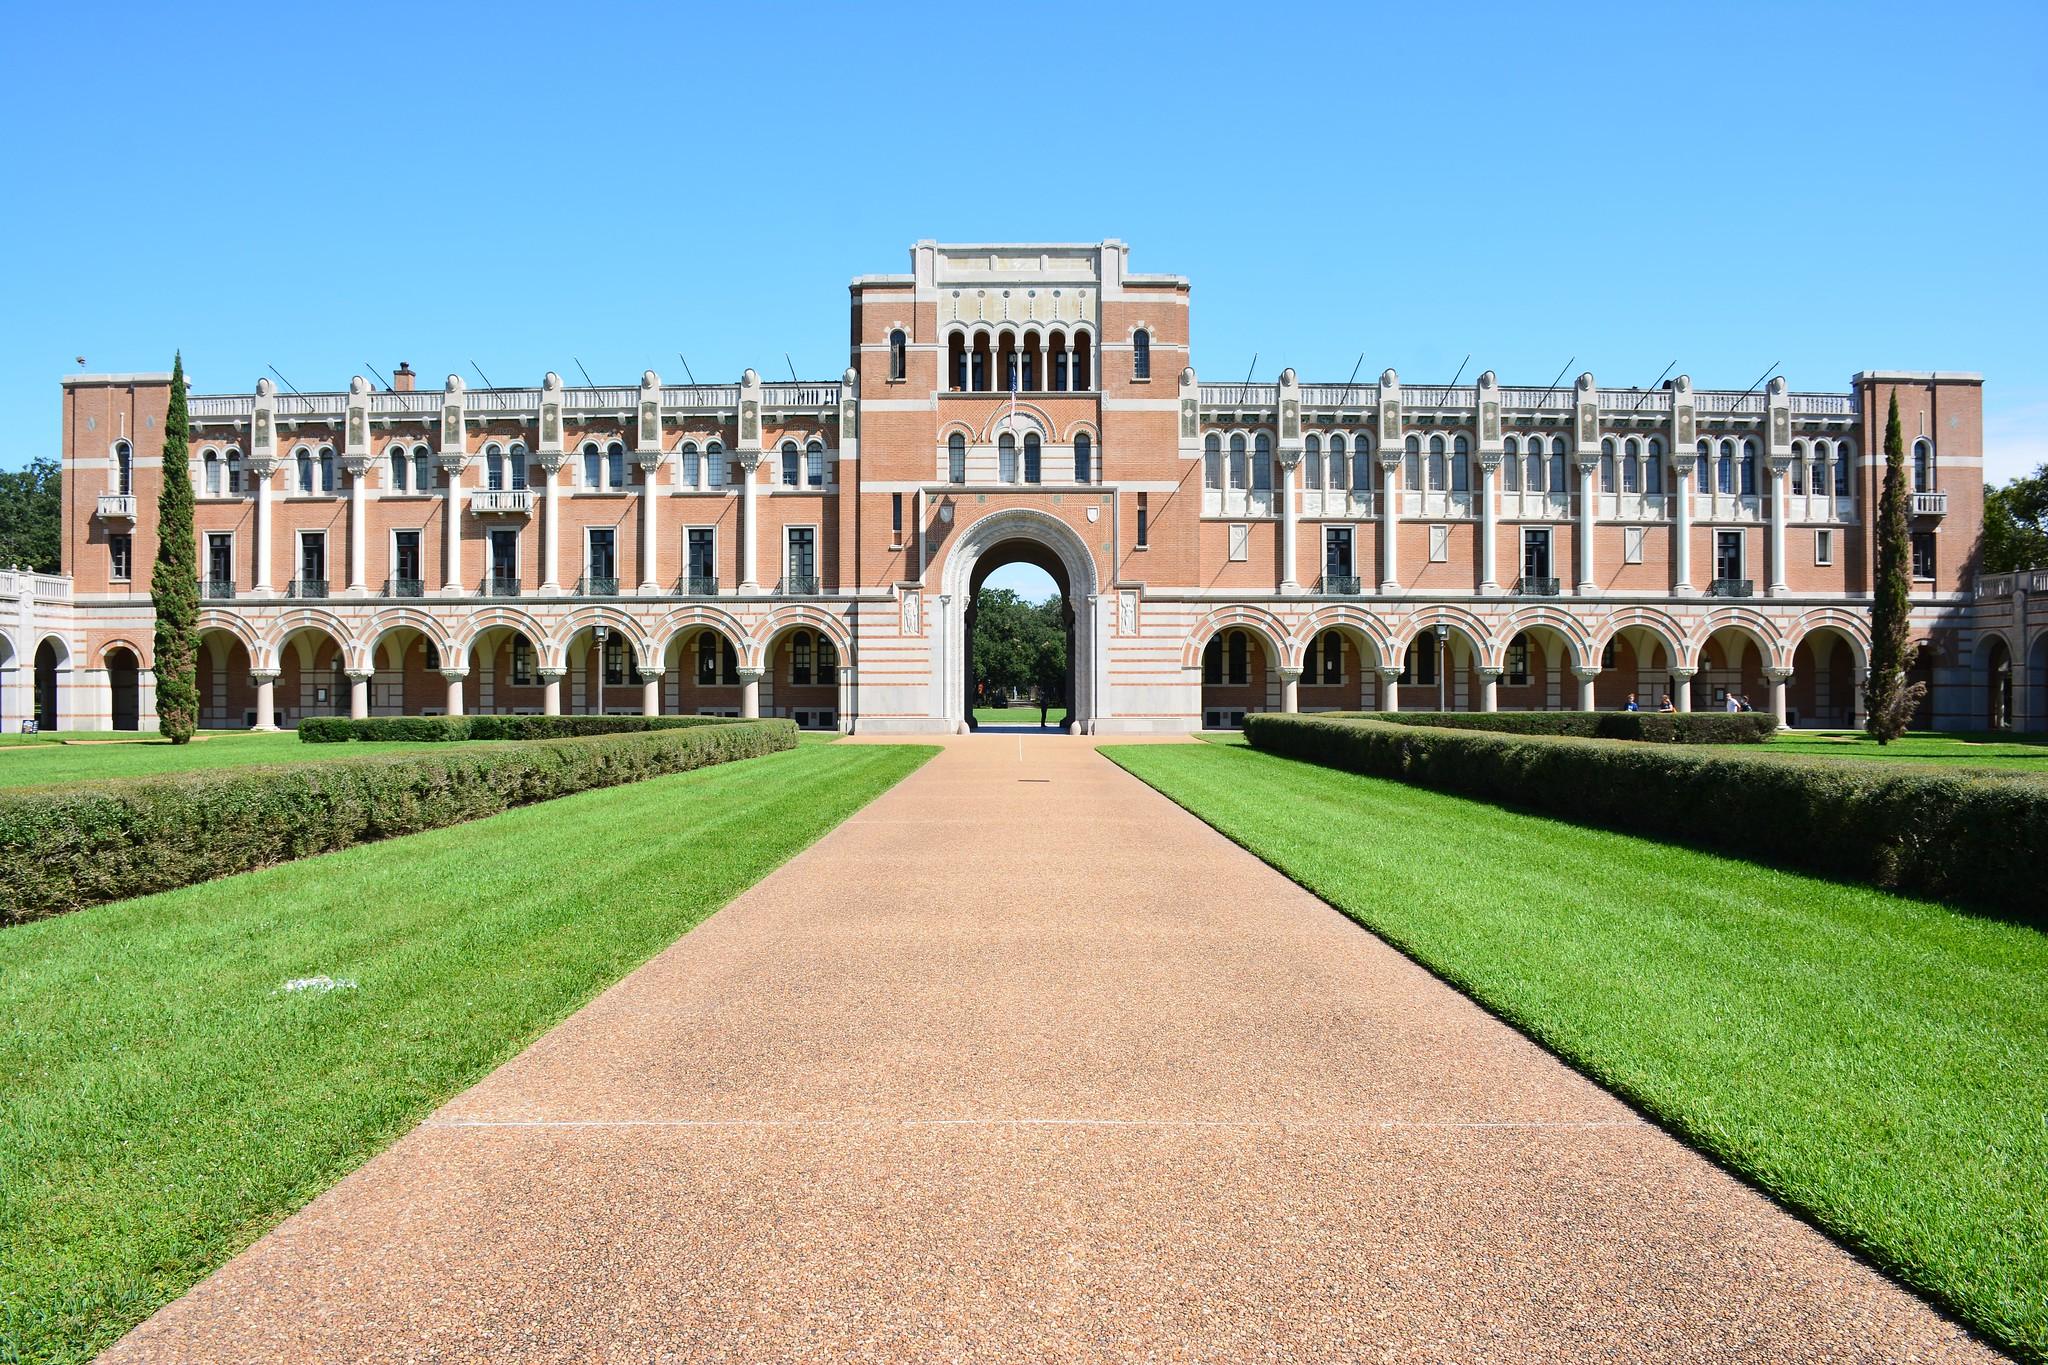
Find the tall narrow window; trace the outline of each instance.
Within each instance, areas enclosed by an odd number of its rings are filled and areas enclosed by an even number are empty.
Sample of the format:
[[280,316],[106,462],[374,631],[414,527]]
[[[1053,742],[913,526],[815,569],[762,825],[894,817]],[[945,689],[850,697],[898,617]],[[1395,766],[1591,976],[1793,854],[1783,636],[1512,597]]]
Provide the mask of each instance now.
[[1621,468],[1621,491],[1625,493],[1637,493],[1642,491],[1640,475],[1640,448],[1637,439],[1629,438],[1623,448],[1623,458]]
[[1373,485],[1370,443],[1366,435],[1360,434],[1354,438],[1353,447],[1351,488],[1356,495],[1369,493]]
[[220,496],[221,490],[221,463],[216,451],[208,449],[203,454],[203,486],[205,494],[210,497]]
[[1221,442],[1218,434],[1212,433],[1204,438],[1204,480],[1206,488],[1219,490],[1223,487]]
[[1616,492],[1616,467],[1617,461],[1616,444],[1612,438],[1603,439],[1598,463],[1599,477],[1599,491],[1604,494]]
[[806,462],[808,485],[814,488],[821,488],[825,486],[826,478],[826,466],[825,449],[821,441],[811,439],[806,448]]
[[606,457],[606,472],[607,488],[616,491],[625,487],[625,453],[623,445],[618,442],[612,442],[607,446]]
[[900,381],[907,378],[907,337],[901,329],[895,329],[889,335],[889,376],[891,380]]
[[527,452],[522,442],[514,442],[510,447],[507,455],[509,487],[514,490],[523,490],[527,488],[528,473]]
[[682,486],[688,488],[697,488],[701,486],[701,467],[699,450],[693,442],[684,442],[678,450],[678,461],[679,479]]
[[1343,665],[1344,655],[1343,638],[1339,632],[1332,630],[1324,632],[1320,638],[1320,681],[1327,686],[1343,683]]
[[1741,473],[1741,495],[1746,496],[1754,496],[1757,491],[1757,447],[1755,441],[1745,440],[1742,446]]
[[1253,489],[1263,491],[1270,491],[1273,486],[1273,464],[1271,456],[1271,438],[1267,432],[1258,432],[1254,438],[1254,453],[1252,471]]
[[1549,487],[1552,494],[1568,494],[1571,490],[1571,483],[1567,476],[1567,458],[1565,452],[1565,443],[1562,437],[1553,437],[1551,443],[1551,456],[1549,474]]
[[1664,491],[1664,452],[1660,441],[1654,438],[1647,443],[1644,476],[1644,493],[1654,495],[1662,495]]
[[1243,685],[1249,681],[1249,636],[1243,631],[1230,631],[1227,645],[1229,676],[1229,682],[1234,685]]
[[1430,437],[1428,468],[1428,487],[1430,491],[1442,492],[1447,490],[1447,475],[1446,442],[1440,434]]
[[486,487],[488,491],[500,491],[505,487],[503,454],[500,447],[495,442],[485,445]]
[[1245,436],[1241,433],[1233,433],[1230,438],[1230,467],[1229,471],[1230,487],[1235,490],[1245,490],[1248,485],[1248,474]]
[[413,451],[414,481],[414,491],[420,493],[429,493],[434,485],[433,469],[430,451],[423,445],[415,447]]
[[595,443],[587,442],[582,446],[583,484],[586,489],[594,490],[602,488],[603,476],[601,452]]
[[1345,490],[1349,485],[1348,455],[1345,437],[1340,434],[1333,434],[1330,439],[1329,448],[1328,487],[1338,490]]
[[1304,489],[1317,490],[1323,488],[1323,461],[1320,437],[1311,433],[1305,438],[1304,469]]
[[903,528],[903,505],[904,497],[901,492],[891,493],[891,523],[892,539],[900,544]]
[[1928,439],[1922,438],[1915,441],[1912,451],[1913,492],[1918,493],[1932,492],[1932,447]]
[[791,684],[809,686],[812,681],[812,637],[809,631],[799,630],[793,635],[791,650]]
[[1094,458],[1091,438],[1086,432],[1075,434],[1074,443],[1074,476],[1077,483],[1086,483],[1093,480]]
[[1503,478],[1503,490],[1509,492],[1519,492],[1522,486],[1522,478],[1520,444],[1516,436],[1509,436],[1504,439],[1502,468]]
[[1221,684],[1223,680],[1223,638],[1219,635],[1212,638],[1205,647],[1203,657],[1203,683],[1208,684]]
[[1149,544],[1149,511],[1148,494],[1140,492],[1136,496],[1136,547],[1142,549],[1147,548]]
[[1456,492],[1469,492],[1471,487],[1469,441],[1464,435],[1457,435],[1453,442],[1451,472],[1451,491]]
[[964,436],[959,433],[953,433],[948,440],[948,479],[952,484],[963,484],[966,480],[966,450]]
[[1415,436],[1408,436],[1404,444],[1404,464],[1403,475],[1405,488],[1411,490],[1421,490],[1424,485],[1420,439]]
[[132,536],[125,533],[115,533],[107,535],[110,563],[110,578],[115,581],[129,581],[132,574]]
[[1148,330],[1138,329],[1133,335],[1133,379],[1138,380],[1148,380],[1150,376],[1150,340]]
[[127,440],[115,442],[114,450],[116,465],[116,491],[121,495],[131,495],[133,491],[133,465],[132,446]]
[[787,487],[800,487],[800,450],[794,441],[785,441],[780,448],[781,466],[781,483]]
[[1833,495],[1838,499],[1848,499],[1851,495],[1851,445],[1845,441],[1836,446],[1834,486]]
[[728,475],[728,466],[721,443],[715,440],[707,443],[705,451],[705,487],[714,489],[726,487]]
[[714,632],[706,630],[697,637],[697,661],[696,679],[699,686],[714,685],[719,681],[719,669],[721,637]]
[[311,494],[314,490],[314,467],[311,452],[301,447],[295,453],[295,462],[297,478],[296,489],[300,494]]
[[1716,488],[1720,494],[1733,494],[1735,490],[1735,475],[1734,446],[1732,441],[1722,441],[1716,473]]
[[1806,450],[1803,442],[1794,442],[1793,447],[1793,457],[1790,467],[1790,492],[1796,495],[1805,493],[1805,483]]
[[332,447],[324,446],[320,449],[318,458],[320,481],[320,493],[331,494],[336,491],[335,474],[335,453]]
[[395,445],[389,451],[389,477],[391,490],[400,493],[408,492],[409,459],[403,447]]
[[1026,483],[1035,484],[1041,482],[1041,445],[1039,435],[1034,432],[1025,434],[1024,443],[1024,457],[1023,478]]
[[227,490],[230,495],[239,495],[244,491],[243,478],[243,458],[239,449],[230,448],[226,456],[227,472]]
[[999,481],[1006,484],[1016,483],[1018,475],[1016,441],[1013,433],[1005,432],[1000,435],[998,442],[999,466]]

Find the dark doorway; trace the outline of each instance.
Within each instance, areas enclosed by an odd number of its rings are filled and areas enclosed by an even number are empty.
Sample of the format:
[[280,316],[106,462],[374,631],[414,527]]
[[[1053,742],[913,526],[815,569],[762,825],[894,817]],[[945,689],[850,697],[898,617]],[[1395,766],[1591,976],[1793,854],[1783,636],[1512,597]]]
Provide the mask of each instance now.
[[112,728],[117,731],[139,731],[139,665],[135,655],[127,648],[118,648],[107,655],[107,669],[111,698]]
[[58,717],[58,674],[59,658],[56,643],[46,639],[39,645],[35,658],[34,690],[36,727],[41,730],[56,730]]

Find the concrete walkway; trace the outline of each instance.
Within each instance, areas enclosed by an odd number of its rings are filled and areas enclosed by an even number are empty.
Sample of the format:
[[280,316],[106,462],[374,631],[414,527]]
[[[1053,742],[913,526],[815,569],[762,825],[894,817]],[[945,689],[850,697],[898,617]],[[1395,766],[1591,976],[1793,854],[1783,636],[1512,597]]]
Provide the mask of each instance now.
[[125,1339],[105,1358],[118,1361],[1403,1360],[1938,1360],[1994,1358],[1933,1312],[1652,1127],[1615,1100],[1072,738],[978,735],[949,742],[944,754],[586,1008]]

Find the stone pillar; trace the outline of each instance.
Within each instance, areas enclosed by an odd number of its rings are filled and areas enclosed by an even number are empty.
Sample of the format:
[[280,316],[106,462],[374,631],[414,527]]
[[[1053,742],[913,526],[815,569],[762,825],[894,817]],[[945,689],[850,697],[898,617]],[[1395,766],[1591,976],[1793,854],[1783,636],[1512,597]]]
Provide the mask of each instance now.
[[1474,455],[1477,471],[1476,491],[1480,506],[1480,579],[1477,589],[1481,595],[1498,594],[1497,544],[1498,534],[1496,496],[1500,468],[1504,455],[1499,386],[1494,372],[1489,370],[1480,375],[1475,389],[1478,418],[1478,442]]
[[252,670],[251,676],[256,686],[256,720],[253,730],[267,732],[278,730],[275,715],[275,684],[279,675],[279,669]]
[[342,463],[349,478],[349,508],[348,547],[349,567],[348,592],[357,596],[367,595],[367,565],[366,561],[365,500],[369,463],[368,457],[346,457]]
[[1670,670],[1670,674],[1675,686],[1674,703],[1677,711],[1687,713],[1692,710],[1691,693],[1690,685],[1696,670],[1687,668]]
[[853,734],[853,700],[854,672],[851,666],[842,665],[838,669],[838,686],[835,710],[838,731],[843,734]]
[[560,593],[559,564],[559,550],[561,511],[561,489],[559,473],[566,460],[564,453],[557,452],[538,456],[544,478],[544,518],[542,526],[542,591],[546,595]]
[[1282,511],[1281,530],[1282,567],[1278,589],[1283,594],[1297,594],[1300,590],[1297,562],[1297,540],[1296,477],[1304,452],[1298,380],[1292,367],[1282,370],[1277,387],[1278,439],[1276,453],[1280,466],[1279,493]]
[[741,576],[740,593],[758,595],[761,589],[757,571],[757,520],[758,472],[762,457],[759,451],[739,457],[742,474]]
[[469,670],[465,668],[444,668],[440,670],[447,684],[446,713],[452,717],[464,716],[464,704],[463,685]]
[[1785,541],[1785,525],[1789,487],[1790,456],[1781,462],[1775,456],[1769,462],[1767,476],[1769,481],[1767,547],[1769,579],[1765,595],[1772,597],[1784,596],[1788,593]]
[[543,684],[543,714],[551,716],[561,715],[561,683],[567,672],[565,667],[543,667],[537,670]]
[[642,684],[642,716],[660,716],[660,688],[664,670],[658,667],[642,667],[637,670]]
[[443,581],[441,590],[444,594],[459,595],[463,592],[461,554],[462,460],[443,457],[439,462],[447,480],[444,492],[444,530]]
[[1282,667],[1278,670],[1281,683],[1282,697],[1282,712],[1290,714],[1299,713],[1299,704],[1298,689],[1303,670],[1299,667]]
[[1576,576],[1574,592],[1579,595],[1592,595],[1598,592],[1594,564],[1594,539],[1597,505],[1597,454],[1591,459],[1582,459],[1577,468],[1579,487],[1579,513],[1576,536]]
[[[1789,487],[1788,473],[1792,459],[1789,385],[1783,375],[1772,379],[1766,387],[1765,455],[1768,472],[1767,554],[1769,573],[1766,596],[1783,597],[1788,592],[1785,553],[1784,525],[1788,509]],[[1779,724],[1784,724],[1782,705],[1779,709]]]
[[737,672],[742,684],[741,714],[743,718],[759,718],[759,685],[765,670],[757,667],[741,667]]
[[1400,453],[1397,448],[1390,456],[1384,447],[1379,451],[1380,485],[1378,492],[1380,519],[1380,594],[1394,594],[1400,590],[1398,575],[1397,537],[1402,491],[1395,486],[1396,476],[1400,466]]
[[1674,577],[1673,591],[1676,596],[1695,596],[1690,563],[1696,431],[1694,399],[1688,376],[1682,375],[1673,381],[1672,462],[1671,497],[1673,535],[1671,559]]
[[1483,714],[1497,712],[1497,685],[1504,672],[1503,668],[1489,667],[1481,667],[1478,671],[1481,679],[1480,710]]
[[1780,728],[1787,726],[1787,684],[1793,674],[1791,669],[1770,667],[1761,670],[1768,684],[1771,710]]
[[658,528],[660,497],[657,482],[660,464],[643,462],[640,466],[643,472],[641,507],[640,572],[638,591],[644,595],[657,594],[661,591],[658,570]]
[[1597,666],[1574,666],[1572,671],[1577,681],[1577,711],[1590,712],[1596,709],[1595,692],[1595,681],[1602,670]]
[[265,595],[273,590],[271,579],[271,478],[276,468],[275,462],[250,460],[245,467],[256,488],[253,545],[253,592]]
[[1387,712],[1396,712],[1400,711],[1399,692],[1399,680],[1402,670],[1397,667],[1382,666],[1378,670],[1381,682],[1380,695],[1380,710]]
[[349,669],[345,672],[350,684],[350,716],[354,719],[366,719],[370,712],[370,683],[374,676],[374,669]]

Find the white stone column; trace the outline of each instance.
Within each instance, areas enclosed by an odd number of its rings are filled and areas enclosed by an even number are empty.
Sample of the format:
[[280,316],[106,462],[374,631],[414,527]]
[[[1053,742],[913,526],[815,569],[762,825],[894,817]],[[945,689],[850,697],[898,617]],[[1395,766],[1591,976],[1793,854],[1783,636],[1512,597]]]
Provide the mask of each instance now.
[[275,715],[275,685],[280,673],[277,669],[251,670],[251,675],[256,687],[256,719],[253,730],[267,732],[278,730]]
[[459,596],[463,592],[461,554],[462,460],[443,458],[440,463],[447,480],[444,491],[444,553],[442,593]]
[[761,589],[757,571],[757,518],[758,472],[763,458],[758,451],[740,455],[742,478],[741,576],[740,593],[757,595]]
[[1281,546],[1282,566],[1278,590],[1284,594],[1295,594],[1301,591],[1297,573],[1297,540],[1296,477],[1301,457],[1300,452],[1293,452],[1291,460],[1283,450],[1281,461],[1281,481],[1280,494],[1283,509]]
[[1383,666],[1378,669],[1381,683],[1380,694],[1380,710],[1387,712],[1396,712],[1400,711],[1399,688],[1400,668]]
[[659,476],[662,458],[657,450],[651,457],[643,453],[639,458],[643,478],[641,502],[640,573],[638,591],[644,596],[661,592],[658,565],[658,532],[660,501]]
[[1381,580],[1379,590],[1383,595],[1399,592],[1397,541],[1399,514],[1403,491],[1396,487],[1396,474],[1400,467],[1401,453],[1397,448],[1390,457],[1384,445],[1378,454],[1381,475],[1379,491]]
[[440,670],[447,684],[446,713],[453,718],[464,715],[464,703],[463,684],[470,670],[464,668],[444,668]]
[[1594,535],[1597,509],[1596,458],[1582,460],[1577,466],[1579,486],[1579,513],[1576,537],[1576,567],[1575,594],[1586,595],[1597,593],[1594,564]]
[[837,669],[838,685],[835,711],[838,731],[843,734],[853,733],[854,670],[849,666],[842,665]]
[[736,670],[742,685],[742,697],[741,712],[743,718],[759,718],[759,684],[765,670],[757,667],[743,667]]
[[1793,674],[1791,669],[1769,667],[1761,670],[1769,688],[1770,709],[1779,727],[1784,728],[1787,724],[1787,684]]
[[1767,551],[1770,575],[1766,593],[1772,597],[1784,596],[1788,593],[1785,541],[1785,525],[1789,487],[1790,459],[1781,462],[1774,458],[1770,461],[1767,476],[1770,482]]
[[1483,713],[1492,713],[1497,711],[1497,685],[1504,672],[1503,668],[1491,667],[1482,667],[1478,670],[1481,682],[1480,703],[1479,709]]
[[1674,681],[1675,690],[1673,701],[1678,712],[1689,713],[1692,709],[1690,685],[1696,670],[1684,668],[1670,669],[1670,676]]
[[660,692],[663,670],[658,667],[642,667],[637,670],[642,686],[642,716],[660,716]]
[[1577,711],[1590,712],[1596,710],[1595,689],[1595,681],[1602,670],[1597,666],[1574,666],[1572,671],[1577,681]]
[[1298,713],[1299,709],[1298,689],[1303,670],[1299,667],[1283,667],[1278,670],[1281,683],[1282,699],[1282,712],[1290,714]]
[[249,461],[246,470],[256,486],[253,556],[254,578],[252,588],[258,595],[273,592],[271,576],[271,478],[276,468],[276,463]]
[[367,458],[349,457],[342,462],[349,479],[348,558],[349,562],[347,591],[352,595],[362,596],[367,594],[367,577],[365,517],[365,500],[369,463]]
[[567,672],[565,667],[543,667],[537,670],[543,684],[543,715],[556,716],[561,715],[561,683]]
[[1671,558],[1674,576],[1674,596],[1689,596],[1695,593],[1690,567],[1692,487],[1695,458],[1690,454],[1674,459],[1671,479],[1673,512]]
[[349,669],[345,671],[350,683],[350,716],[354,719],[365,719],[370,715],[370,686],[375,670],[365,669]]
[[1481,511],[1480,534],[1480,580],[1477,590],[1484,595],[1499,593],[1497,566],[1497,513],[1495,492],[1501,456],[1496,454],[1492,460],[1478,463],[1479,477],[1478,495]]
[[542,591],[545,595],[560,593],[559,564],[559,551],[561,508],[561,484],[558,476],[566,460],[566,455],[555,453],[538,456],[544,474],[544,518],[542,528]]

